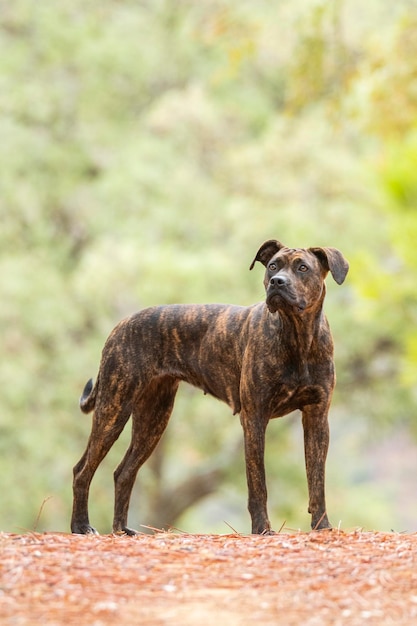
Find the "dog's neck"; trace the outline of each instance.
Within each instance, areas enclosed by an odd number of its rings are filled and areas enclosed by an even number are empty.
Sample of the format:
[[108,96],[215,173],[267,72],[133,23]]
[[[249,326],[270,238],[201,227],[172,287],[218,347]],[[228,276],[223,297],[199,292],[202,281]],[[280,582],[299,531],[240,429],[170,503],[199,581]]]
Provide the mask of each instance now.
[[286,344],[294,354],[306,355],[318,341],[323,332],[328,332],[328,324],[323,310],[324,292],[321,298],[315,305],[300,312],[288,307],[284,307],[273,314],[268,312],[275,327],[278,331],[280,342]]

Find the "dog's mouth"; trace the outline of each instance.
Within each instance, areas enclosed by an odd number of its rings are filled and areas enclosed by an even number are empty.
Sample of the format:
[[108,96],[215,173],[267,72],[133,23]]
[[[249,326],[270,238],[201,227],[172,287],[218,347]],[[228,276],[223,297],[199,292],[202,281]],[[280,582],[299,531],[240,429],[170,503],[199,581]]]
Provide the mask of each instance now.
[[267,293],[266,304],[270,312],[273,313],[283,309],[291,309],[299,314],[303,312],[307,307],[307,303],[304,299],[295,297],[295,295],[290,292],[286,291],[282,291],[278,292],[274,291],[275,292]]

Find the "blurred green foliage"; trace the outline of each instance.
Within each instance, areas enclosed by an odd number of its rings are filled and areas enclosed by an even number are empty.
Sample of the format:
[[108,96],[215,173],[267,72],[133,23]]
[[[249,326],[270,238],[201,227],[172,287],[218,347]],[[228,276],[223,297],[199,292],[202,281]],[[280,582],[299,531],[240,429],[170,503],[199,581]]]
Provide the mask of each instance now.
[[[96,374],[102,344],[116,321],[139,308],[156,303],[220,301],[249,304],[263,298],[262,269],[246,272],[260,243],[274,237],[294,246],[331,245],[340,248],[352,264],[348,280],[340,289],[329,280],[327,311],[335,335],[338,382],[332,413],[332,444],[329,457],[329,512],[334,525],[417,531],[411,458],[415,458],[417,352],[415,271],[417,266],[417,91],[417,10],[410,2],[306,1],[279,2],[159,0],[94,2],[14,0],[0,3],[0,146],[0,267],[1,383],[0,448],[1,530],[38,529],[67,530],[70,515],[72,467],[84,451],[91,421],[78,412],[78,397],[87,378]],[[249,529],[239,420],[226,407],[185,387],[178,397],[174,415],[159,453],[141,472],[131,506],[131,526],[176,524],[189,531],[228,531],[225,521],[244,533]],[[267,467],[273,525],[308,528],[301,428],[296,416],[269,425]],[[92,486],[91,518],[101,531],[111,529],[112,472],[129,440],[126,431],[107,458]],[[193,499],[199,504],[170,520],[156,515],[189,489],[191,475],[200,491]],[[381,453],[392,463],[389,479],[378,464]]]

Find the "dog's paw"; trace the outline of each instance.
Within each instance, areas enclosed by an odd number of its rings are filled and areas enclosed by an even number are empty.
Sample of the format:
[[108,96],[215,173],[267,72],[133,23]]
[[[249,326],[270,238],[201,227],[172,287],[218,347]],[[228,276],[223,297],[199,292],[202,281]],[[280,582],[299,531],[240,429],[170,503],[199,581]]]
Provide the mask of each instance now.
[[132,536],[132,537],[137,535],[140,534],[139,532],[135,530],[125,526],[120,529],[112,531],[116,535],[121,535]]
[[91,534],[97,535],[99,534],[97,530],[89,524],[73,524],[71,528],[71,532],[74,534],[84,534],[82,535]]
[[317,524],[312,523],[311,527],[313,531],[319,531],[330,530],[330,532],[333,528],[328,520],[324,520],[316,523]]
[[328,519],[326,511],[320,515],[320,512],[316,513],[311,512],[309,508],[309,513],[312,513],[311,523],[311,528],[313,531],[330,530],[332,529],[332,526]]
[[269,521],[265,523],[253,525],[252,530],[252,534],[264,536],[267,536],[277,534],[271,528]]

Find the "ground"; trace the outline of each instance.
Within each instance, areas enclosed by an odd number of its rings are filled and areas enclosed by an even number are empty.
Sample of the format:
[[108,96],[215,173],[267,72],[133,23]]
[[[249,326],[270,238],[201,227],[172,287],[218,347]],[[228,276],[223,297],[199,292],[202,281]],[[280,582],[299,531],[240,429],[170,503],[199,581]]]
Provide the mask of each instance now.
[[84,536],[56,533],[0,534],[0,624],[5,625],[82,626],[133,625],[214,626],[279,625],[337,625],[362,626],[366,624],[402,626],[417,623],[417,534],[395,534],[363,532],[343,532],[334,530],[308,533],[280,533],[273,536],[245,536],[234,534],[224,536],[159,533],[134,537],[118,536]]

